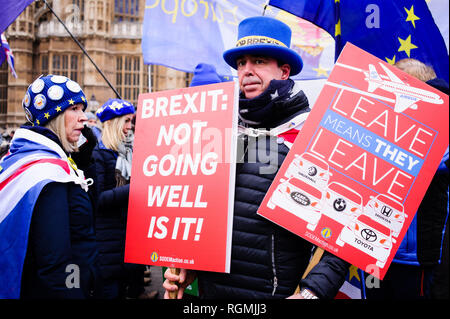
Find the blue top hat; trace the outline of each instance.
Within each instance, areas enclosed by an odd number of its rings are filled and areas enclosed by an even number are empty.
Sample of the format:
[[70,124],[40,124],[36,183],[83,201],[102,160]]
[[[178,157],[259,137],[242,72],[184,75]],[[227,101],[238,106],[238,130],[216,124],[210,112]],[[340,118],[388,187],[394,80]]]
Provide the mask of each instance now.
[[194,74],[189,87],[193,87],[203,85],[218,83],[222,82],[222,81],[221,77],[217,74],[216,69],[213,65],[208,64],[204,63],[199,63],[196,67],[194,71]]
[[104,122],[111,119],[128,114],[134,114],[135,112],[134,106],[129,102],[119,99],[110,99],[100,107],[96,112],[97,117],[99,118],[101,122]]
[[292,31],[288,25],[276,19],[262,16],[246,18],[238,25],[238,39],[236,47],[228,50],[223,53],[224,60],[233,68],[237,69],[236,59],[246,54],[268,56],[290,65],[291,69],[290,75],[296,75],[302,70],[303,64],[302,60],[299,54],[290,48],[291,38]]
[[81,88],[78,83],[64,76],[58,75],[48,75],[46,76],[42,76],[35,80],[28,88],[22,101],[22,105],[24,109],[26,117],[33,125],[38,125],[43,126],[58,115],[63,113],[70,106],[80,103],[84,105],[85,110],[87,106],[87,100]]

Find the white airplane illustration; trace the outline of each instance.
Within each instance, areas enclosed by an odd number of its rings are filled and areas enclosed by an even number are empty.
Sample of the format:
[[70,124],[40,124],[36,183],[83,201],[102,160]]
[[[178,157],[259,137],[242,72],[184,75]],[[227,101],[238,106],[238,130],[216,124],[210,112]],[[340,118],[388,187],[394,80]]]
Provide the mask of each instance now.
[[443,101],[438,94],[426,90],[413,87],[399,79],[395,74],[382,64],[379,63],[389,78],[389,80],[384,80],[381,78],[373,64],[369,64],[369,72],[364,71],[364,73],[368,82],[368,92],[373,92],[378,88],[379,88],[392,93],[396,95],[394,110],[395,112],[400,113],[409,108],[417,110],[417,106],[416,102],[421,101],[436,104],[443,104]]

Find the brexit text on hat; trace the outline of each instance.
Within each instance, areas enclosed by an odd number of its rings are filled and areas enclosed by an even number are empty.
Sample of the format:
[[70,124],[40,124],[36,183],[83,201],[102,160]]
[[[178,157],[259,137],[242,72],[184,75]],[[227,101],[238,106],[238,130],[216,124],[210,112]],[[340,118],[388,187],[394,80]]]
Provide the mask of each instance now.
[[263,36],[248,36],[243,38],[242,38],[237,41],[236,47],[259,44],[271,44],[280,45],[286,47],[287,47],[284,43],[278,40],[269,37]]

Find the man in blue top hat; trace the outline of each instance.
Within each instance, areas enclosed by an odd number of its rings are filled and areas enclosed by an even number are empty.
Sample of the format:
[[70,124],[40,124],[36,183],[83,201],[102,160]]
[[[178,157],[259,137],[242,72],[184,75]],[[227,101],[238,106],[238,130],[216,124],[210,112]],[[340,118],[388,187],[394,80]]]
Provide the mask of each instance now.
[[[349,265],[341,259],[325,252],[321,260],[309,273],[304,280],[300,280],[308,264],[313,246],[309,242],[257,215],[257,210],[309,112],[308,100],[297,84],[288,76],[298,74],[301,70],[303,65],[301,57],[294,51],[289,48],[291,40],[291,29],[281,21],[267,17],[253,17],[241,21],[238,30],[238,40],[235,48],[225,51],[223,55],[226,62],[238,72],[240,91],[239,113],[240,123],[240,141],[245,145],[241,149],[245,150],[236,168],[236,183],[231,260],[231,269],[229,274],[206,272],[181,271],[179,277],[166,271],[164,287],[169,291],[178,290],[178,297],[182,296],[184,288],[198,274],[201,297],[208,298],[268,299],[273,298],[285,298],[293,295],[296,288],[300,284],[301,292],[292,297],[299,298],[334,298],[342,284]],[[179,286],[169,284],[169,280],[178,282]]]

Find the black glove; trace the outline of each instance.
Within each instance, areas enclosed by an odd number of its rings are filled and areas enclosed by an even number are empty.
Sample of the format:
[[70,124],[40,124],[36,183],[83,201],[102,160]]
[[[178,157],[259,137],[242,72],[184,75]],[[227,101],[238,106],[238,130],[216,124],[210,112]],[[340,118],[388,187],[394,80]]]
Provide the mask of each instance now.
[[91,162],[92,156],[92,152],[95,147],[97,143],[97,139],[92,130],[92,129],[86,126],[82,129],[82,135],[88,140],[79,147],[79,151],[71,154],[72,158],[81,170],[86,170],[89,166]]

